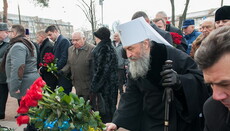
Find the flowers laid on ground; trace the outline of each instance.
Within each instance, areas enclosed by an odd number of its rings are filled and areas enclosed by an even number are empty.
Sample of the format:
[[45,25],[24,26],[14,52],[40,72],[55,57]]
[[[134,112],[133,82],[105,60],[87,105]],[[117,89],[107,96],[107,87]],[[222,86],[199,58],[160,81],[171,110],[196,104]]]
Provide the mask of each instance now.
[[45,53],[44,57],[43,58],[43,63],[39,63],[40,68],[42,66],[47,67],[47,72],[56,73],[57,71],[57,66],[56,62],[57,64],[57,59],[55,59],[55,57],[53,53]]
[[75,94],[71,93],[68,95],[63,92],[64,89],[61,87],[57,88],[54,93],[51,91],[44,81],[43,81],[41,77],[35,81],[27,91],[26,95],[22,98],[20,102],[20,106],[17,111],[20,114],[17,118],[17,122],[19,126],[23,124],[28,124],[26,123],[34,124],[37,129],[42,130],[59,130],[92,131],[102,131],[105,126],[100,119],[99,112],[94,112],[89,104],[89,101],[85,101],[81,96],[80,98]]
[[177,33],[173,32],[170,32],[171,36],[172,36],[173,42],[175,47],[180,44],[181,44],[182,36]]

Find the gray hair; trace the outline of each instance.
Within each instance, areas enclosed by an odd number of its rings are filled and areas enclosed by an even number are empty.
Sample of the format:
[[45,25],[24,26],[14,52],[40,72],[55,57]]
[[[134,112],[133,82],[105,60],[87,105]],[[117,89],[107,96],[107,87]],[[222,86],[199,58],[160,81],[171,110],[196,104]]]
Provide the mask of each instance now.
[[224,55],[228,53],[230,53],[230,26],[225,26],[214,30],[203,40],[201,45],[195,54],[195,60],[201,69],[206,69],[212,66]]
[[75,31],[77,32],[73,32],[72,35],[80,34],[81,39],[82,38],[85,38],[84,32],[80,31]]
[[167,14],[163,11],[159,11],[156,15],[158,15],[162,16],[163,19],[164,17],[167,18]]

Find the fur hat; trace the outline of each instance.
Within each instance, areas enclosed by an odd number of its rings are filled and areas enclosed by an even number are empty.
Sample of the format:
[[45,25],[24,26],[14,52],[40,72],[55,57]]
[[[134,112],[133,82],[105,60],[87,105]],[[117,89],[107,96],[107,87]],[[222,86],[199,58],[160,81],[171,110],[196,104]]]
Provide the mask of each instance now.
[[223,6],[221,7],[216,11],[215,16],[215,21],[223,20],[227,20],[225,19],[230,20],[230,6]]
[[110,39],[110,30],[109,29],[105,27],[102,27],[100,28],[95,32],[94,33],[95,36],[101,40],[106,40]]
[[1,21],[0,26],[0,31],[8,31],[8,27],[6,23],[2,23]]

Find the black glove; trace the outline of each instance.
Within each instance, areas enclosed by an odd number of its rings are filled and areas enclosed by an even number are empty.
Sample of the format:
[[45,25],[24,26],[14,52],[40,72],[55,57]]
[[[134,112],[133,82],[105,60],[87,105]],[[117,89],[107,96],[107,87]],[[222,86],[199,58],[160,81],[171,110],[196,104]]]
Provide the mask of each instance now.
[[162,77],[162,86],[165,87],[171,87],[176,90],[179,90],[181,87],[181,82],[177,73],[177,72],[172,69],[167,69],[163,70],[160,74]]

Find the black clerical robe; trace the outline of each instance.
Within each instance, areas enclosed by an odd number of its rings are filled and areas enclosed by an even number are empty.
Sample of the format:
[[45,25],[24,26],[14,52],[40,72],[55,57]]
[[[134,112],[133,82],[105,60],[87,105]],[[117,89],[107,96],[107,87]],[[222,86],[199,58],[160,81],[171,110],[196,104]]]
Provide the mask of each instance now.
[[114,115],[113,121],[118,127],[122,127],[128,129],[132,131],[163,131],[164,125],[164,113],[165,105],[163,100],[162,100],[164,89],[161,85],[161,77],[160,72],[162,71],[162,67],[168,59],[173,61],[173,68],[179,75],[182,84],[182,88],[178,90],[174,90],[174,100],[170,106],[169,131],[198,131],[202,130],[202,118],[199,117],[199,114],[202,113],[202,108],[203,104],[208,97],[208,93],[206,88],[203,82],[203,77],[201,72],[198,68],[195,62],[188,55],[183,52],[172,47],[167,46],[153,42],[152,41],[153,45],[150,52],[151,56],[151,66],[145,78],[141,78],[134,80],[129,77],[126,92],[121,97],[119,106]]

